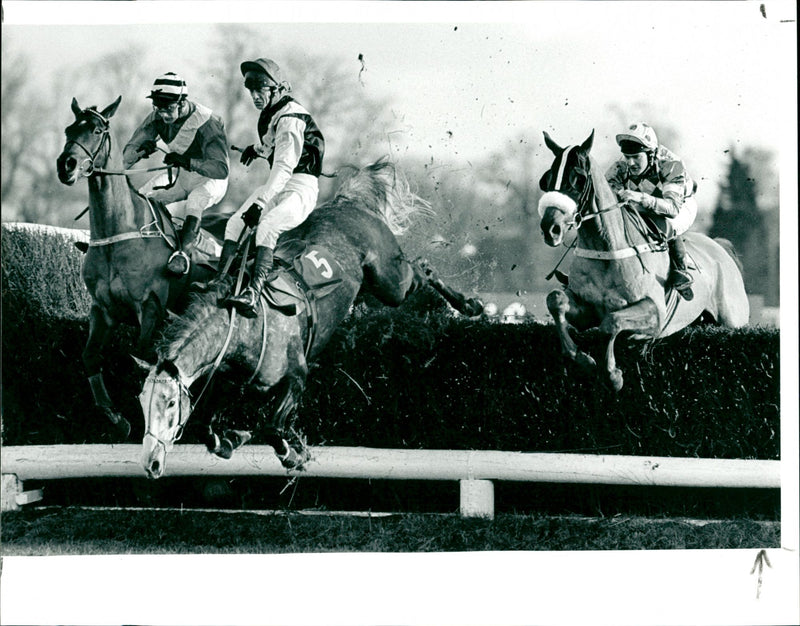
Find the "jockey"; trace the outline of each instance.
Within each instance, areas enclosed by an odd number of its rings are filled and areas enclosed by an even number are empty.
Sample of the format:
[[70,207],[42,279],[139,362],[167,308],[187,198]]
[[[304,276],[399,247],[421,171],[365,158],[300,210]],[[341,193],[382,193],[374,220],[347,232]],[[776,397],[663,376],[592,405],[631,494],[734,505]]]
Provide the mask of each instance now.
[[146,97],[152,100],[153,110],[135,131],[123,151],[123,164],[126,170],[140,160],[148,157],[158,149],[156,142],[160,139],[166,144],[168,151],[164,158],[164,164],[181,168],[171,186],[168,174],[158,174],[139,190],[143,195],[166,203],[172,217],[183,221],[178,250],[169,258],[167,270],[176,276],[189,273],[191,254],[197,242],[203,212],[220,201],[227,191],[229,166],[227,152],[227,142],[223,121],[207,107],[189,100],[185,81],[175,73],[169,72],[155,79],[151,93]]
[[664,146],[659,144],[655,131],[647,123],[633,123],[625,132],[616,135],[616,140],[624,157],[612,165],[606,176],[619,201],[624,202],[644,215],[667,238],[671,264],[669,283],[686,301],[693,298],[692,285],[693,279],[686,269],[685,258],[685,244],[681,236],[694,222],[698,210],[694,196],[696,184],[687,172],[681,159]]
[[257,127],[260,142],[245,149],[240,160],[247,167],[260,156],[268,161],[270,169],[266,183],[258,187],[227,222],[219,273],[214,282],[220,280],[230,258],[235,254],[239,237],[245,225],[255,228],[256,257],[250,285],[240,294],[231,296],[225,302],[231,304],[245,317],[256,317],[261,288],[271,279],[273,253],[279,234],[301,224],[315,207],[318,195],[318,178],[321,173],[325,138],[307,110],[293,99],[291,86],[276,63],[266,58],[260,58],[254,61],[244,61],[240,67],[245,87],[249,92],[256,109],[260,110]]

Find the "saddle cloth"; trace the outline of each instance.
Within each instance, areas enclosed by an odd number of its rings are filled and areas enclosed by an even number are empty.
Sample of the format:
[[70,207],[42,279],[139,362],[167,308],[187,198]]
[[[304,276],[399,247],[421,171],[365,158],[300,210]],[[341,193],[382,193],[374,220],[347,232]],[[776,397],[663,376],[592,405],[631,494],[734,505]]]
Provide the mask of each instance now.
[[331,252],[318,244],[303,245],[301,250],[294,250],[292,254],[287,250],[276,250],[276,276],[266,284],[262,292],[270,306],[287,315],[296,315],[308,308],[311,315],[315,317],[316,302],[332,293],[342,281],[342,269]]

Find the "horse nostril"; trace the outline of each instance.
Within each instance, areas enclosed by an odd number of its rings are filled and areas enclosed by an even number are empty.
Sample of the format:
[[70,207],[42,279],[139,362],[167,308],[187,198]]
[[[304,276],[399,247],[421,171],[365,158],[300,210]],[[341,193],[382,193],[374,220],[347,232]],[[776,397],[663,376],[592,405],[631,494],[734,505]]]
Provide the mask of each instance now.
[[555,224],[551,227],[550,232],[552,237],[554,238],[560,236],[561,232],[561,228],[559,225]]
[[160,471],[160,464],[158,460],[155,460],[151,462],[150,469],[151,474],[156,475],[158,475]]
[[77,160],[73,157],[68,157],[65,161],[65,166],[70,170],[74,169],[77,165]]

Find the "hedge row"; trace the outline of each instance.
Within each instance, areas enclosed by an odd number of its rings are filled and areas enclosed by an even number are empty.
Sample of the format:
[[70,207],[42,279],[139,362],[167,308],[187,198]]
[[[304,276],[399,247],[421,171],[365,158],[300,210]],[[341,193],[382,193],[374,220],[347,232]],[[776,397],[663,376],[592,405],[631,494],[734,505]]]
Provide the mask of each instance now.
[[[435,294],[424,292],[398,309],[361,307],[343,323],[311,373],[296,425],[310,445],[349,445],[382,447],[565,451],[644,455],[779,459],[779,333],[762,327],[736,330],[699,326],[655,343],[616,342],[618,362],[627,382],[620,393],[612,392],[599,377],[584,374],[561,357],[554,326],[532,322],[513,325],[451,317]],[[8,232],[3,235],[3,445],[107,442],[105,419],[95,414],[79,358],[89,326],[84,319],[75,319],[73,295],[62,285],[76,279],[68,273],[43,281],[67,300],[61,313],[52,314],[52,292],[34,293],[16,277],[34,274],[45,264],[21,253],[17,241],[12,255]],[[132,440],[140,439],[144,425],[136,398],[143,378],[127,355],[133,342],[133,329],[126,328],[115,337],[108,351],[107,384],[134,427]],[[226,395],[228,408],[223,420],[232,426],[255,427],[253,403],[261,401],[234,387],[215,390]],[[598,332],[582,334],[580,343],[601,361],[605,342]],[[45,247],[50,256],[74,256],[70,245]],[[199,441],[199,428],[189,429],[183,441]],[[68,266],[56,259],[55,268]]]

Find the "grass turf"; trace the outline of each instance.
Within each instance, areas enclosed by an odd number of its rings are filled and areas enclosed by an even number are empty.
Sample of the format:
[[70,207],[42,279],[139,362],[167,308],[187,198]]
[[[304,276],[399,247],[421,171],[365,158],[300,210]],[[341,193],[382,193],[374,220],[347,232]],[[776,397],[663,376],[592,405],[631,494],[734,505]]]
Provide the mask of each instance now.
[[748,549],[780,546],[780,523],[748,519],[697,521],[676,519],[629,517],[594,518],[504,514],[492,520],[463,519],[454,514],[411,514],[365,517],[287,513],[261,514],[254,512],[225,513],[193,510],[100,510],[69,507],[33,509],[3,514],[2,551],[5,556],[80,554],[248,554],[348,552],[418,552],[703,549]]

